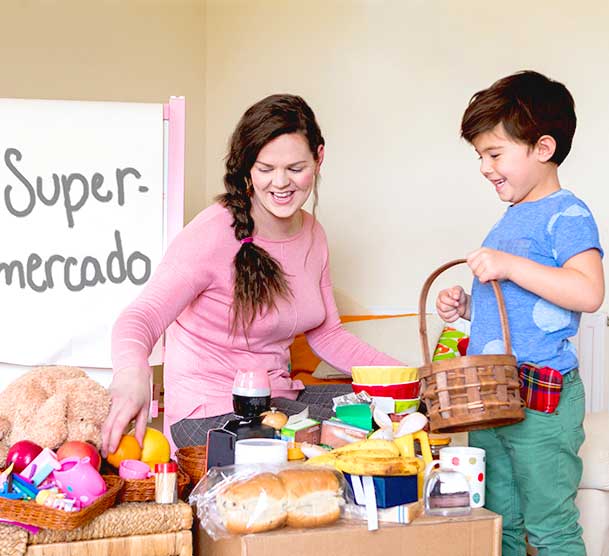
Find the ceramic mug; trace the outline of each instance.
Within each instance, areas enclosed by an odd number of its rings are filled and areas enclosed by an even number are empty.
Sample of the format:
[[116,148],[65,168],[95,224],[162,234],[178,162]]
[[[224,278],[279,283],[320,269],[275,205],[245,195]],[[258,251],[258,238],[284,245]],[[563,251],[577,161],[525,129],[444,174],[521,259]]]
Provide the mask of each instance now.
[[119,476],[124,479],[128,480],[135,479],[135,480],[146,479],[153,476],[154,474],[150,472],[150,466],[142,461],[131,459],[126,459],[121,461],[119,468]]
[[467,479],[470,486],[470,503],[472,508],[484,507],[485,501],[485,491],[486,463],[485,450],[480,448],[455,446],[443,448],[439,451],[439,459],[441,467],[453,469],[463,474]]
[[279,464],[286,463],[288,459],[288,443],[282,440],[265,438],[251,438],[237,441],[235,445],[235,464],[249,464],[260,463]]

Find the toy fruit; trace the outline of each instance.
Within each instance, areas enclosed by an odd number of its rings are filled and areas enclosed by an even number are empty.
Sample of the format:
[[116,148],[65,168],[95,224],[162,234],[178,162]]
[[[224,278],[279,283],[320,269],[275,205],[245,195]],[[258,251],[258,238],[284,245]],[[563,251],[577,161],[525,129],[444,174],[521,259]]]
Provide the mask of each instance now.
[[61,461],[66,458],[72,457],[76,457],[80,458],[89,457],[91,465],[97,470],[99,470],[101,465],[101,457],[96,447],[92,443],[81,441],[67,441],[57,449],[56,453],[57,455],[57,459]]
[[142,452],[140,458],[140,460],[150,465],[152,471],[154,471],[154,465],[157,463],[165,463],[169,461],[171,449],[169,442],[162,432],[150,427],[146,429],[143,441]]
[[19,473],[28,466],[31,461],[37,457],[42,450],[42,447],[28,440],[22,440],[12,445],[8,452],[5,466],[11,465],[9,463],[14,463],[13,470],[14,472]]
[[122,461],[128,459],[139,460],[142,454],[142,450],[134,436],[130,435],[123,435],[115,452],[108,455],[106,459],[112,465],[118,469]]

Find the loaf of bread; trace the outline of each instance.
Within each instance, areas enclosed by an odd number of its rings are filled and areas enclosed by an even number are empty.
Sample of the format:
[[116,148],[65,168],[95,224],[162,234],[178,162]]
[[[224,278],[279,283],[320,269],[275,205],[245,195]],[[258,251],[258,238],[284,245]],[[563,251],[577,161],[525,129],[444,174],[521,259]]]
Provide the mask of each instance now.
[[277,474],[283,484],[287,494],[287,524],[292,527],[302,527],[307,528],[327,525],[339,519],[341,506],[343,501],[340,483],[334,471],[327,469],[286,469]]
[[249,479],[232,483],[216,495],[216,506],[223,524],[228,531],[235,534],[260,532],[282,527],[287,522],[287,495],[283,484],[277,476],[271,473],[261,473]]
[[294,527],[316,527],[332,523],[340,518],[340,510],[343,502],[341,486],[338,478],[334,471],[329,469],[286,469],[276,475],[271,473],[260,473],[248,479],[235,482],[229,485],[216,495],[216,508],[226,530],[235,534],[264,532],[287,525]]

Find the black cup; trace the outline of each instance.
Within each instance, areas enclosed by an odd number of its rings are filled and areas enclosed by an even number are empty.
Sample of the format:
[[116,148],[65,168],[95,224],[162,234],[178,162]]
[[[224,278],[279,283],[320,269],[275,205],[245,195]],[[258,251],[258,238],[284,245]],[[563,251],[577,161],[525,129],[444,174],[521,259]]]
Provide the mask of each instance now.
[[269,411],[270,407],[271,398],[270,394],[266,396],[246,396],[233,394],[233,405],[234,413],[240,417],[247,418],[258,416],[265,411]]

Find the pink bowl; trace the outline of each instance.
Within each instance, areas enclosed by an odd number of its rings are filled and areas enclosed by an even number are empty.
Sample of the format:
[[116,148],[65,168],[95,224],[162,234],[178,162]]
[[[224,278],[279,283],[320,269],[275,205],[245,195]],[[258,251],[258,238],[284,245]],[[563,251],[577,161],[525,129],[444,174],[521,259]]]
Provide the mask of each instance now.
[[413,381],[399,384],[379,385],[371,385],[352,383],[353,392],[358,393],[362,391],[367,392],[370,396],[389,397],[396,399],[404,399],[417,398],[419,395],[419,381]]

